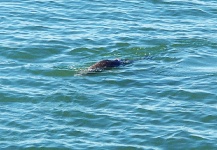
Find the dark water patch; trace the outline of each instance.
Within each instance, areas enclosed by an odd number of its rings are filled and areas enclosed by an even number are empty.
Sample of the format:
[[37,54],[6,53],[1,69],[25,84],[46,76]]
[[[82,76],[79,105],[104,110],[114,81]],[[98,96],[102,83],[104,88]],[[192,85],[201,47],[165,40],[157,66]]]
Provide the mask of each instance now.
[[[39,78],[37,79],[29,77],[22,77],[18,78],[19,77],[15,78],[1,79],[1,84],[3,84],[5,85],[1,87],[0,96],[1,94],[1,102],[38,102],[37,99],[41,98],[39,97],[43,98],[46,94],[45,90],[49,90],[48,87],[50,82]],[[31,87],[35,86],[34,87],[34,88]]]
[[56,77],[72,77],[75,72],[75,71],[67,69],[59,69],[55,68],[57,69],[46,70],[42,70],[35,74],[40,74],[45,76]]
[[195,6],[195,5],[191,7],[191,6],[188,8],[184,7],[180,7],[180,5],[176,5],[178,6],[174,8],[175,7],[171,7],[171,9],[164,12],[163,15],[170,15],[175,18],[176,17],[183,17],[183,19],[185,18],[189,18],[193,17],[204,18],[209,17],[212,15],[209,12],[196,7]]
[[115,48],[116,47],[126,48],[130,46],[130,43],[119,42],[115,44]]
[[215,43],[214,43],[210,41],[205,38],[181,38],[183,39],[179,39],[175,40],[174,44],[172,44],[172,47],[179,48],[179,47],[186,48],[192,47],[193,48],[199,48],[203,47],[204,48],[208,47],[212,47],[214,46],[215,48]]
[[[86,57],[90,56],[94,59],[93,60],[96,58],[100,58],[100,56],[102,60],[104,56],[101,56],[103,55],[99,53],[102,51],[107,51],[109,52],[110,50],[108,48],[104,47],[88,48],[84,47],[78,47],[80,48],[76,48],[74,49],[69,52],[70,55],[78,55],[78,56],[80,55],[81,57],[85,55],[82,54],[86,53],[87,56]],[[84,62],[82,59],[82,57],[80,61],[84,63],[85,63],[86,60],[87,62],[86,58]],[[97,54],[99,55],[96,55]]]
[[38,48],[24,48],[26,49],[21,49],[11,50],[3,53],[3,55],[7,57],[8,59],[17,60],[21,62],[37,62],[44,58],[50,57],[56,53],[57,53],[57,50],[53,49],[48,49],[50,48],[45,49],[44,47],[44,49]]
[[210,124],[215,124],[215,120],[217,119],[217,116],[213,114],[214,115],[210,114],[208,115],[204,115],[202,119],[202,122]]
[[[62,77],[71,77],[80,69],[77,67],[72,66],[75,64],[71,63],[55,63],[55,59],[54,61],[52,57],[52,59],[50,59],[50,65],[41,63],[30,64],[28,65],[24,65],[21,69],[30,75],[38,76],[43,78],[46,77],[51,77],[55,78]],[[79,66],[78,64],[77,66]]]
[[189,90],[183,90],[179,89],[181,90],[167,91],[166,90],[161,92],[161,96],[163,97],[167,97],[173,100],[182,99],[194,101],[200,101],[204,99],[212,99],[216,97],[216,95],[214,95],[214,94],[203,91],[197,92],[199,91]]

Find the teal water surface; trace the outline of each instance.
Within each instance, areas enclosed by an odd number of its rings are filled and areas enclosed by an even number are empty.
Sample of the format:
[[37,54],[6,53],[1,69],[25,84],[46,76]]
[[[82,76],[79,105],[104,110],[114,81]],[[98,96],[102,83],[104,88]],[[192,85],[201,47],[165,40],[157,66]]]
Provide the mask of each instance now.
[[[62,0],[22,0],[1,0],[0,5],[0,110],[0,149],[109,149],[151,149],[155,150],[172,149],[184,149],[211,150],[217,149],[217,67],[217,2],[213,0],[114,0],[76,0],[72,1]],[[104,59],[114,59],[117,58],[125,58],[135,60],[132,64],[93,74],[82,74],[91,64]]]

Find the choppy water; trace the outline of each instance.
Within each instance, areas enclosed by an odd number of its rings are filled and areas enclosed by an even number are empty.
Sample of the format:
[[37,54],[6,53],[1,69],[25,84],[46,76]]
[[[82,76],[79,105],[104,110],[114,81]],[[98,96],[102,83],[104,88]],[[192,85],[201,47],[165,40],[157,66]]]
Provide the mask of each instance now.
[[[0,124],[0,149],[134,149],[152,149],[156,150],[167,149],[217,149],[217,55],[217,2],[213,0],[113,0],[76,0],[72,1],[62,0],[15,0],[1,0],[0,5]],[[92,64],[103,59],[126,58],[135,59],[150,55],[150,59],[138,60],[132,64],[90,75],[81,75],[80,72]]]

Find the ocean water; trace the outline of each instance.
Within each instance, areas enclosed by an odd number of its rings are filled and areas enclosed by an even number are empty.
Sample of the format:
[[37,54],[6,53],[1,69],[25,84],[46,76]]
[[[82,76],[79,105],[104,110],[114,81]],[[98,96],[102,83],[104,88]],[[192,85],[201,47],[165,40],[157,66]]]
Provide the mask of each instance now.
[[[158,150],[170,149],[211,150],[217,149],[217,29],[217,2],[213,0],[97,0],[30,0],[0,0],[0,7],[0,136],[0,149],[12,150],[19,149],[92,149],[135,150],[139,149]],[[81,74],[90,66],[101,59],[125,58],[135,60],[134,63],[116,68],[92,74]]]

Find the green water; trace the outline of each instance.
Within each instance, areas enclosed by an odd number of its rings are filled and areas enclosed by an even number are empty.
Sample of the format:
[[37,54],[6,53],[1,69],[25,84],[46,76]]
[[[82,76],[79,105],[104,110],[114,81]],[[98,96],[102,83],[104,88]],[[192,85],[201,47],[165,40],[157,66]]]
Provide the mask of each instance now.
[[[118,149],[151,149],[155,150],[168,149],[180,149],[211,150],[217,149],[217,106],[216,102],[217,98],[216,90],[217,86],[217,38],[216,34],[217,30],[217,3],[213,0],[150,0],[146,1],[138,0],[121,0],[113,1],[91,0],[83,1],[78,0],[72,1],[61,0],[53,1],[33,1],[25,0],[9,1],[5,0],[0,2],[0,82],[0,149]],[[122,58],[137,60],[131,64],[93,74],[82,74],[89,66],[100,60]]]

